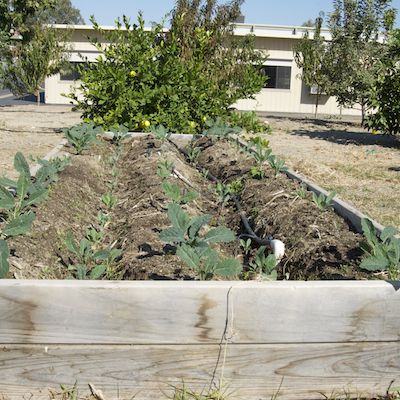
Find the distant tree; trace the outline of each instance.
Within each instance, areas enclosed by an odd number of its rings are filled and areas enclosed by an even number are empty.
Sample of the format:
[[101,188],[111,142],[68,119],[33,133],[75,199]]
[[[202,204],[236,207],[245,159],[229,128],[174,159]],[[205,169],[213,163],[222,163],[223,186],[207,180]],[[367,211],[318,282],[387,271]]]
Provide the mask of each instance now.
[[391,32],[389,37],[388,44],[383,56],[378,63],[378,77],[374,84],[370,94],[368,105],[375,111],[367,117],[366,124],[368,128],[388,134],[400,134],[400,40],[400,29],[396,29]]
[[40,89],[46,78],[57,72],[66,61],[66,48],[60,41],[60,35],[53,29],[37,25],[32,33],[32,39],[27,43],[15,45],[7,55],[4,67],[4,86],[11,90],[15,94],[22,95],[28,93],[36,96],[38,105],[40,104]]
[[39,13],[37,16],[40,22],[48,24],[73,24],[80,25],[85,24],[85,21],[81,14],[79,9],[76,8],[72,5],[71,0],[56,0],[55,4],[53,8],[48,8]]
[[310,33],[307,31],[299,42],[294,47],[296,65],[302,70],[301,75],[302,79],[307,86],[312,87],[316,89],[315,100],[315,117],[317,116],[320,97],[321,97],[322,93],[330,93],[330,80],[327,71],[326,57],[327,53],[327,44],[324,37],[320,35],[323,21],[323,15],[321,14],[315,21],[313,24],[315,27],[313,37],[310,39]]
[[304,22],[301,26],[304,27],[315,27],[315,20],[311,19],[308,19],[308,20]]
[[380,34],[388,32],[394,24],[395,11],[390,8],[391,0],[334,0],[334,10],[330,16],[329,23],[332,39],[328,47],[329,51],[325,59],[328,69],[329,77],[332,84],[331,93],[336,97],[339,104],[343,106],[352,106],[358,103],[361,107],[363,122],[368,108],[368,96],[376,78],[377,70],[377,63],[382,53],[382,44],[377,40]]

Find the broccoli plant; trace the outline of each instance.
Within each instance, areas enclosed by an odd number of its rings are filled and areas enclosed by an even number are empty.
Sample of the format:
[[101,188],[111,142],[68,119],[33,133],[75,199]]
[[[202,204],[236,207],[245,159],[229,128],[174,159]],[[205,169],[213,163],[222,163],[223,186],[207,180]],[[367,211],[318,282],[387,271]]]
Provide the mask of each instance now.
[[275,177],[279,175],[280,173],[285,172],[288,170],[287,166],[285,165],[285,161],[273,155],[270,155],[269,159],[268,157],[268,162],[270,166],[274,171],[275,175]]
[[211,279],[214,275],[225,276],[233,276],[237,275],[241,272],[242,267],[238,260],[232,259],[221,259],[219,255],[210,245],[214,243],[229,242],[235,240],[235,236],[232,231],[225,227],[218,227],[210,229],[204,234],[201,233],[203,227],[209,224],[212,216],[206,215],[191,217],[178,205],[171,203],[168,208],[168,216],[172,225],[160,233],[160,239],[167,243],[173,244],[177,246],[177,250],[176,254],[191,268],[199,274],[201,280]]
[[151,132],[156,138],[162,142],[163,142],[169,139],[171,135],[167,128],[166,129],[163,125],[159,125],[155,127],[153,127],[151,128]]
[[206,121],[207,130],[206,128],[203,132],[203,135],[210,137],[212,141],[223,139],[229,139],[232,135],[240,133],[243,130],[237,126],[232,126],[220,118],[215,119],[217,120],[210,120]]
[[385,228],[378,238],[375,228],[369,219],[364,218],[362,221],[362,227],[366,242],[360,246],[366,255],[360,264],[360,268],[370,271],[383,271],[388,273],[389,279],[398,280],[400,276],[400,239],[396,237],[397,232],[396,228],[390,226]]
[[255,255],[254,261],[250,263],[250,267],[252,268],[254,272],[258,273],[261,278],[265,280],[277,280],[277,272],[276,268],[278,264],[277,260],[274,254],[271,254],[267,256],[265,254],[266,246],[261,246],[257,251]]
[[168,178],[171,176],[174,169],[174,165],[173,163],[168,161],[169,160],[165,160],[163,161],[159,161],[157,165],[157,175],[163,180]]
[[198,198],[198,193],[193,191],[188,191],[184,189],[182,190],[180,186],[176,184],[165,181],[162,184],[163,190],[168,199],[177,204],[186,204]]
[[76,154],[79,155],[90,148],[92,144],[96,141],[96,136],[103,131],[101,127],[97,127],[91,123],[83,123],[81,124],[67,129],[63,129],[64,136],[67,140],[70,145],[74,148]]

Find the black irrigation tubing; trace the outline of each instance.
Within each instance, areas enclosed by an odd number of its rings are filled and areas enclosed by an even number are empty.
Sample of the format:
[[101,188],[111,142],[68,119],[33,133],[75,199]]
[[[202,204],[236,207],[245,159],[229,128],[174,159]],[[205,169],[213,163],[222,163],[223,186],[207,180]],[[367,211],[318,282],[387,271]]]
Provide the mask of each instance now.
[[[232,193],[230,196],[233,201],[234,202],[242,222],[248,234],[242,234],[238,236],[238,239],[247,238],[251,239],[260,245],[270,245],[273,237],[260,238],[254,231],[251,227],[249,221],[245,212],[242,208],[240,203],[236,195]],[[186,157],[188,155],[186,151],[178,146],[172,140],[168,139],[169,143],[173,145],[176,149]],[[207,177],[211,182],[216,183],[219,181],[217,177],[213,176],[209,171]],[[194,165],[198,171],[202,171],[200,165]]]

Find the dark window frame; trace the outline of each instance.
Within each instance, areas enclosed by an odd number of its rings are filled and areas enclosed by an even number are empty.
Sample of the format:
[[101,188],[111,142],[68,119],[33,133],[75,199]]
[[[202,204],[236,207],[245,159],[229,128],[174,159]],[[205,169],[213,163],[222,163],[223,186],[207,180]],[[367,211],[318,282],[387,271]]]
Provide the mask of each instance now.
[[264,88],[271,89],[291,90],[291,78],[292,68],[293,67],[289,66],[266,65],[262,67],[261,71],[264,76],[269,77],[264,87]]

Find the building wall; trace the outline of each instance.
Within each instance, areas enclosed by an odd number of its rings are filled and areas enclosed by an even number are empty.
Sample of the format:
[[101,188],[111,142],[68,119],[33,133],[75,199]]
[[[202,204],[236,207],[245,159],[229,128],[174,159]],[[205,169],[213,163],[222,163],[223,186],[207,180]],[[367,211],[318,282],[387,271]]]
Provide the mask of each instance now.
[[[293,47],[295,43],[301,36],[280,38],[276,37],[256,37],[256,47],[261,50],[266,50],[269,56],[265,64],[269,66],[291,66],[291,82],[290,89],[280,89],[266,88],[256,95],[254,100],[241,100],[234,105],[237,109],[251,111],[305,113],[314,113],[316,96],[310,94],[310,89],[301,81],[301,71],[297,66],[294,60]],[[83,58],[89,61],[94,61],[99,54],[98,50],[90,43],[88,36],[95,36],[96,32],[92,30],[82,30],[76,29],[71,40],[71,62],[80,62]],[[46,89],[45,102],[51,104],[70,104],[71,99],[64,97],[62,93],[69,93],[79,86],[79,82],[60,80],[60,73],[46,79]],[[321,96],[318,110],[319,114],[338,115],[360,115],[360,110],[340,108],[334,98],[326,96]],[[97,35],[98,40],[102,38]]]

